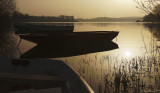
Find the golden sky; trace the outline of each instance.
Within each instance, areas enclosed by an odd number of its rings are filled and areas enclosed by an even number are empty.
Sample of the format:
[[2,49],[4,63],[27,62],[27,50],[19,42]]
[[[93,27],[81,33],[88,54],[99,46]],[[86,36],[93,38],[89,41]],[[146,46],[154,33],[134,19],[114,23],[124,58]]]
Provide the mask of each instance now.
[[133,0],[17,0],[17,6],[20,11],[24,13],[28,13],[31,15],[40,15],[51,16],[68,15],[72,15],[76,18],[87,18],[104,17],[126,17],[143,16],[144,14],[145,13],[141,13],[136,7],[135,8],[136,4]]

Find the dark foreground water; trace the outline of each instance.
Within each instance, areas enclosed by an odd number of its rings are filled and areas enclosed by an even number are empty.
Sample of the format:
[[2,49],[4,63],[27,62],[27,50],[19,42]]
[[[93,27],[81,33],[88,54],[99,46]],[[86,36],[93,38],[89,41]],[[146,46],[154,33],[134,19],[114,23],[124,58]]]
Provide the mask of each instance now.
[[[118,23],[108,23],[74,23],[74,28],[75,26],[74,32],[89,31],[119,31],[119,35],[112,41],[118,44],[119,48],[113,50],[107,51],[103,51],[75,56],[59,58],[50,58],[55,59],[61,60],[67,63],[81,75],[88,83],[96,93],[111,93],[116,92],[114,93],[122,92],[126,93],[129,92],[133,93],[144,92],[155,92],[160,93],[160,70],[159,72],[160,67],[159,54],[160,54],[159,47],[160,31],[159,24],[145,23]],[[12,58],[18,58],[22,54],[30,49],[36,45],[36,44],[30,42],[23,39],[16,50],[19,41],[19,37],[12,34],[7,37],[8,41],[1,42],[1,56],[8,56]],[[15,55],[8,53],[5,49],[9,48],[11,53],[15,52]],[[15,39],[8,39],[14,37]],[[15,41],[17,43],[11,43]],[[10,46],[12,46],[12,50]],[[74,46],[69,46],[72,47]]]

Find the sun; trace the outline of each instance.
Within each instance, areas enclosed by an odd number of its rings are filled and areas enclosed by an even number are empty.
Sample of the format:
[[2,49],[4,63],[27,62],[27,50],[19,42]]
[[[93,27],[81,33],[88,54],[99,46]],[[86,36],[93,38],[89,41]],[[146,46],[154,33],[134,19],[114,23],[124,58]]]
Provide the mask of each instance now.
[[130,51],[126,51],[125,54],[126,56],[130,56],[131,54],[131,52]]

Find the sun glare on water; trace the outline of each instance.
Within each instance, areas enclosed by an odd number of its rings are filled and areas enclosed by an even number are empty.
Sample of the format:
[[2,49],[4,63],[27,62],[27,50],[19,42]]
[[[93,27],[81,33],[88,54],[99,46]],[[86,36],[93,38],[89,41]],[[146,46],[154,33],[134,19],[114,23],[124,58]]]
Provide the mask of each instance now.
[[130,56],[131,55],[130,51],[126,51],[125,54],[126,56]]

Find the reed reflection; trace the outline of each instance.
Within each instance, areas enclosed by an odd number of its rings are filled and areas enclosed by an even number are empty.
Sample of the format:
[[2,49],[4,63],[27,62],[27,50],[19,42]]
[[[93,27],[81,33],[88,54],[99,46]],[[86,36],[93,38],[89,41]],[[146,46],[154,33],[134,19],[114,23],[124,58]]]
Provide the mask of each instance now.
[[149,29],[149,30],[155,38],[159,41],[160,41],[160,26],[159,28],[160,23],[144,23],[144,26]]

